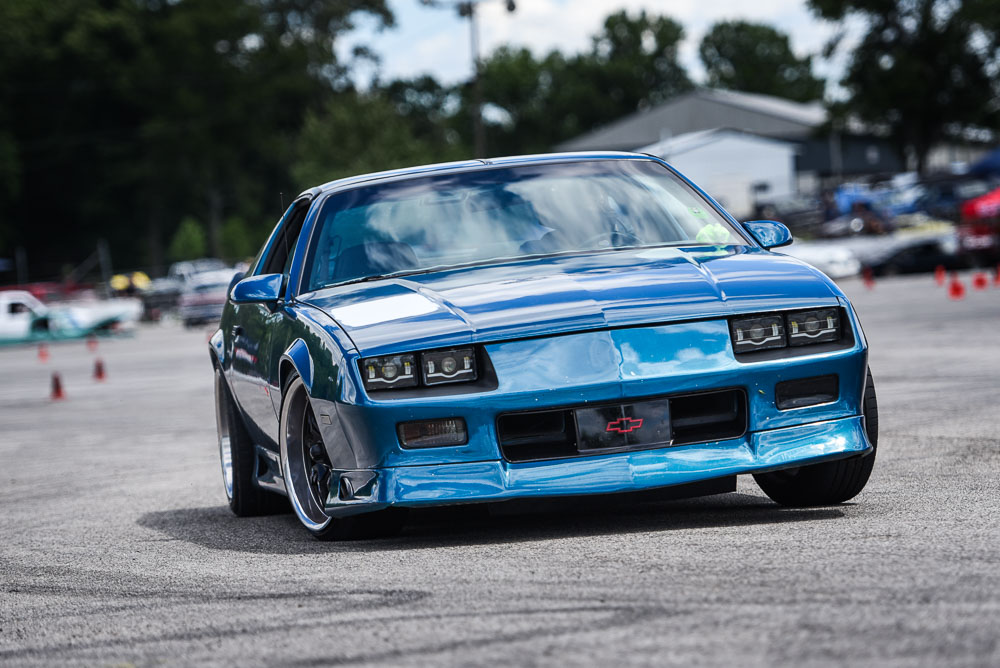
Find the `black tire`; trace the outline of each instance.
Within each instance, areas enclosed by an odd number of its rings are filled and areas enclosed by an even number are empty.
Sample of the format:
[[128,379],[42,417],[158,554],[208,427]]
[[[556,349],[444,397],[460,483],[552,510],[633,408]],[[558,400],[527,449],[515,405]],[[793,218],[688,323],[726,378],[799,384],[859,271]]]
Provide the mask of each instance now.
[[874,466],[878,437],[878,411],[876,394],[872,375],[868,369],[862,407],[867,435],[873,448],[872,453],[831,462],[753,475],[757,484],[771,499],[782,505],[794,507],[833,505],[847,501],[857,495],[865,487]]
[[[242,517],[256,516],[288,512],[288,502],[278,494],[261,489],[255,482],[255,448],[220,370],[216,367],[215,378],[217,429],[224,488],[230,508],[235,515]],[[228,438],[230,468],[227,472],[225,438]]]
[[[292,508],[302,524],[316,539],[324,541],[385,537],[399,533],[405,522],[405,509],[389,509],[340,518],[334,518],[327,515],[323,506],[323,498],[333,483],[332,468],[319,432],[306,388],[298,374],[292,373],[286,383],[283,393],[279,431],[282,473]],[[311,447],[307,448],[307,443],[320,444],[319,457],[313,456]],[[311,476],[317,466],[327,475]]]

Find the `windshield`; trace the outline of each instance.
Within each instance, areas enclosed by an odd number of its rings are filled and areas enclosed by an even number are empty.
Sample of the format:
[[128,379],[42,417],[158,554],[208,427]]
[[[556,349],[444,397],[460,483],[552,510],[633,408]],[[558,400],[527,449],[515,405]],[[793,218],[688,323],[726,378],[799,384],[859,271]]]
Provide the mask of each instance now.
[[538,164],[422,177],[349,190],[328,198],[320,214],[319,228],[306,265],[307,290],[376,276],[541,255],[667,245],[713,245],[746,244],[730,224],[693,190],[662,165],[648,160],[596,160],[580,162]]

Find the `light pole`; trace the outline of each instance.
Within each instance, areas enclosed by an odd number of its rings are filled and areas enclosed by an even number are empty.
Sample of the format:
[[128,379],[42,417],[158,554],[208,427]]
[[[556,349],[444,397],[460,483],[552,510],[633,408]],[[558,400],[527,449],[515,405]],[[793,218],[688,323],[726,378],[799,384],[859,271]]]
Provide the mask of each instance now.
[[[469,19],[470,31],[470,40],[473,65],[473,123],[474,149],[475,157],[485,157],[486,151],[485,131],[482,118],[483,98],[481,78],[481,66],[479,54],[479,40],[476,10],[478,4],[488,0],[420,0],[423,5],[430,7],[454,7],[460,17]],[[506,0],[506,10],[511,13],[515,11],[516,5],[514,0]]]

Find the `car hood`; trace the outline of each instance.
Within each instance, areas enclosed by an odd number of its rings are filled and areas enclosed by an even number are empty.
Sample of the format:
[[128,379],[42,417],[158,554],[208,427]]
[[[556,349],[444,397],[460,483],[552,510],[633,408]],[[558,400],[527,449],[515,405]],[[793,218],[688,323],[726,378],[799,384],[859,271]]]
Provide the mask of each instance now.
[[321,309],[342,328],[364,355],[556,334],[565,332],[718,317],[783,308],[836,304],[839,292],[819,271],[796,259],[754,248],[734,246],[703,248],[653,248],[539,258],[337,286],[300,295],[298,301]]

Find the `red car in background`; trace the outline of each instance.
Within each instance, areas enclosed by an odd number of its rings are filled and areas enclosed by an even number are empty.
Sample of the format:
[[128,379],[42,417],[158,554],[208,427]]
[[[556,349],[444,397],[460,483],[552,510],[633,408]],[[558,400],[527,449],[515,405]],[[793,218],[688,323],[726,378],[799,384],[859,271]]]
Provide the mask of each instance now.
[[958,228],[959,252],[968,259],[973,266],[991,265],[1000,262],[1000,187],[981,196],[964,202],[961,207],[961,221]]

